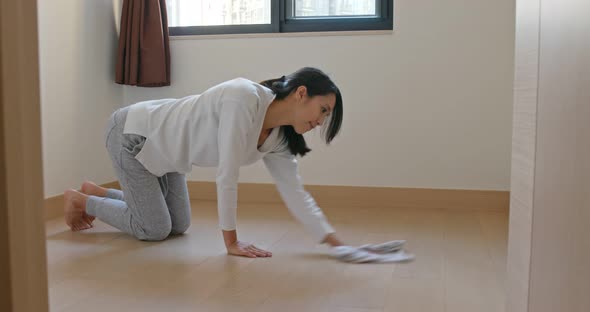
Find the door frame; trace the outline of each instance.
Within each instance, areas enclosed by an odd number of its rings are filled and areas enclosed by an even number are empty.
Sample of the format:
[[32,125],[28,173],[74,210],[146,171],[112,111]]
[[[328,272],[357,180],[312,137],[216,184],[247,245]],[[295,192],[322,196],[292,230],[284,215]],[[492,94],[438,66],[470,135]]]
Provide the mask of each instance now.
[[48,311],[48,294],[44,215],[43,210],[43,181],[41,120],[39,70],[37,18],[37,0],[1,0],[0,5],[0,70],[1,74],[0,89],[0,311],[33,311],[44,312]]

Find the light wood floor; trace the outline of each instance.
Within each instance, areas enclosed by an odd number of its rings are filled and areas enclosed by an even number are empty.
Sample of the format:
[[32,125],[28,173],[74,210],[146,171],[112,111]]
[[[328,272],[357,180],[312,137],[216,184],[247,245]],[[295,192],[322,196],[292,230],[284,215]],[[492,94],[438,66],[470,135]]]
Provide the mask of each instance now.
[[402,209],[391,210],[350,207],[323,207],[325,212],[341,239],[350,244],[385,241],[395,239],[408,239],[407,249],[418,257],[414,262],[400,264],[349,264],[338,262],[328,256],[328,248],[315,243],[290,216],[285,208],[278,204],[240,205],[238,223],[239,239],[252,242],[273,252],[273,257],[253,259],[227,256],[217,226],[215,202],[193,202],[192,226],[186,234],[156,243],[138,241],[97,220],[93,229],[77,233],[69,232],[61,219],[47,221],[47,247],[51,311],[175,311],[294,311],[375,312],[379,311],[470,312],[504,311],[508,213],[458,210]]

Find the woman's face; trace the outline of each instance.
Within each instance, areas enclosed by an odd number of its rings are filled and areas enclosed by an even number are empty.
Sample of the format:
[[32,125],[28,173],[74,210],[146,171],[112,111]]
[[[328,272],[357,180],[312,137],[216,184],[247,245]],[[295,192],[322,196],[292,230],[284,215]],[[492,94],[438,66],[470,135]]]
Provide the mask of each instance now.
[[297,101],[297,108],[295,111],[295,123],[293,126],[295,130],[298,134],[303,134],[313,129],[317,126],[323,124],[326,119],[330,117],[335,105],[336,97],[334,94],[320,95],[308,97],[306,87],[300,85],[295,92],[295,96]]

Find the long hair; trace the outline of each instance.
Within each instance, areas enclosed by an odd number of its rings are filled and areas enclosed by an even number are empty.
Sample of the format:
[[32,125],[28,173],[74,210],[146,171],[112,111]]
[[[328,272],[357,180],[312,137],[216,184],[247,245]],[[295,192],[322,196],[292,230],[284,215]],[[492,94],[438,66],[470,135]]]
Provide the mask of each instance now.
[[[324,141],[329,144],[339,132],[341,127],[343,112],[342,97],[339,89],[329,77],[319,69],[310,67],[304,67],[289,75],[274,79],[265,80],[260,84],[272,90],[276,94],[276,99],[280,100],[285,98],[300,86],[305,86],[307,89],[307,96],[312,97],[318,95],[323,95],[334,94],[336,98],[335,104],[329,123],[322,127],[322,132]],[[284,140],[286,140],[291,153],[297,155],[305,156],[305,154],[311,151],[308,147],[302,134],[298,134],[291,125],[282,125],[281,130],[284,134]]]

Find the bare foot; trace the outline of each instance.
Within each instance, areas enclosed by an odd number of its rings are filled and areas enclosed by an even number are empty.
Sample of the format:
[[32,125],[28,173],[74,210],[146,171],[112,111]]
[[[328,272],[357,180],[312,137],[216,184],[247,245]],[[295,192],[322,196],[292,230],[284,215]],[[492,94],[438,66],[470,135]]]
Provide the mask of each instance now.
[[[82,184],[81,189],[82,194],[97,196],[102,197],[106,197],[107,191],[107,189],[100,186],[90,181],[86,181]],[[93,216],[87,215],[87,220],[91,223],[94,221],[95,217]]]
[[85,210],[87,196],[75,190],[71,189],[64,192],[64,206],[65,218],[66,224],[70,227],[72,231],[78,231],[88,229],[92,227],[92,222],[95,218],[88,215]]
[[87,195],[91,195],[103,197],[106,197],[107,189],[100,186],[90,181],[86,181],[82,184],[81,188],[81,192]]

